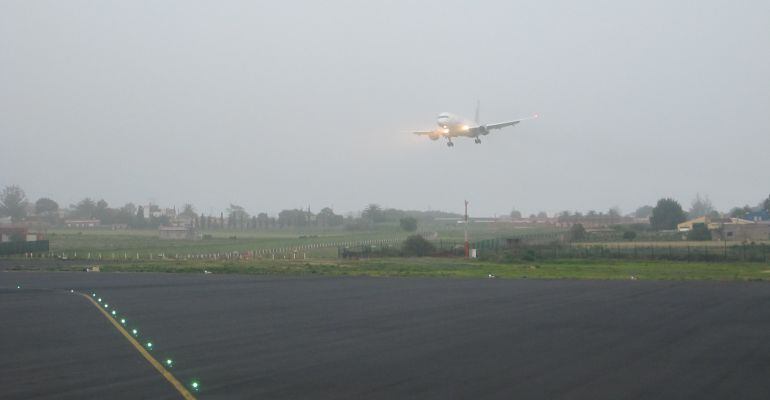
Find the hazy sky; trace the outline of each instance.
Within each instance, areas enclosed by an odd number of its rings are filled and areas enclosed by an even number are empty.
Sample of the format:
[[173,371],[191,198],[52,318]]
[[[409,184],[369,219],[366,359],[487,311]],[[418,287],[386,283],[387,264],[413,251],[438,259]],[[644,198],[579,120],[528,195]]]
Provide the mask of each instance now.
[[[668,195],[688,206],[695,193],[707,194],[719,209],[759,201],[770,193],[770,9],[769,1],[363,1],[5,1],[0,2],[0,185],[20,184],[32,200],[48,195],[66,206],[86,196],[105,199],[113,206],[151,201],[168,206],[191,202],[204,212],[219,211],[233,201],[252,212],[333,205],[338,212],[357,211],[370,201],[397,208],[461,211],[463,199],[469,199],[476,214],[508,213],[514,206],[524,212],[621,208],[625,213]],[[489,123],[539,113],[542,118],[488,135],[479,146],[469,139],[457,139],[455,148],[407,133],[413,129],[433,129],[438,112],[448,111],[472,117],[477,98],[482,102],[482,120]]]

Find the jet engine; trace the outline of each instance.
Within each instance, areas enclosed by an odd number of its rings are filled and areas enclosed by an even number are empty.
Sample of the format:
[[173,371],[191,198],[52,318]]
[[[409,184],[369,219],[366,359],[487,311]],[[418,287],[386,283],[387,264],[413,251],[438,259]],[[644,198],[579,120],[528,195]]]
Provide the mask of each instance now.
[[439,139],[440,138],[440,134],[438,133],[432,133],[428,135],[431,140],[435,141]]
[[478,127],[479,133],[482,135],[488,135],[490,132],[486,125],[482,125]]

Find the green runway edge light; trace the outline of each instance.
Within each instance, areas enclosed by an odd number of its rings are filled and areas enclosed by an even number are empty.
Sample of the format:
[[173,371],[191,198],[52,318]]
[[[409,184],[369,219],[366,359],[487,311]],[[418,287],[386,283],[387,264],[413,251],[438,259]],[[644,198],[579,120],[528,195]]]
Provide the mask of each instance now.
[[116,314],[116,310],[113,309],[111,313],[114,317]]
[[17,289],[21,289],[21,285],[17,285],[16,287]]
[[173,360],[169,358],[165,360],[165,366],[171,368],[169,367],[173,367]]
[[127,319],[123,318],[120,320],[121,324],[125,325],[126,324],[126,320]]
[[132,334],[135,336],[139,335],[138,334],[138,330],[136,329],[132,329]]
[[103,301],[101,300],[103,299],[99,298],[96,300],[100,303]]
[[193,380],[190,385],[193,390],[197,392],[198,391],[200,390],[200,384],[197,380]]
[[109,308],[109,304],[105,303],[104,306],[105,308]]
[[92,297],[96,297],[96,294],[94,293],[92,293]]
[[152,342],[148,342],[146,343],[146,347],[148,350],[152,350],[153,346],[153,343]]

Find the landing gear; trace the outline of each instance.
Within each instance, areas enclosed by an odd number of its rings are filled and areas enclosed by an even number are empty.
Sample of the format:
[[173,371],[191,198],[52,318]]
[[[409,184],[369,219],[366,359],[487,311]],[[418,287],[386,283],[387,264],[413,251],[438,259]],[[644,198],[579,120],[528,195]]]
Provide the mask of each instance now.
[[480,144],[481,142],[480,138],[475,138],[474,142],[477,144]]
[[450,139],[447,143],[448,148],[449,147],[453,147],[454,145],[454,144]]

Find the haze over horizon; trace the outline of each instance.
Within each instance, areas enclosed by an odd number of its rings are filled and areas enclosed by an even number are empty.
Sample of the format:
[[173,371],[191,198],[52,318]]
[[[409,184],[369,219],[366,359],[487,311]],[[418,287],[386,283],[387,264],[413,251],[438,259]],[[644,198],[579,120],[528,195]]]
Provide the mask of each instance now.
[[[463,199],[469,199],[474,215],[504,214],[514,207],[524,213],[619,208],[625,213],[663,197],[675,197],[686,209],[697,193],[708,195],[719,211],[768,198],[770,121],[770,2],[756,1],[640,2],[494,1],[472,2],[300,2],[104,1],[13,1],[0,2],[0,187],[18,183],[32,201],[47,195],[64,207],[85,197],[104,198],[114,207],[129,202],[180,206],[188,201],[207,214],[237,203],[250,212],[277,212],[284,208],[333,206],[340,213],[360,210],[369,202],[392,208],[462,211]],[[539,113],[541,117],[485,136],[481,145],[459,138],[454,149],[408,132],[435,128],[435,117],[442,110],[472,117],[477,99],[481,101],[481,119],[490,123]]]

